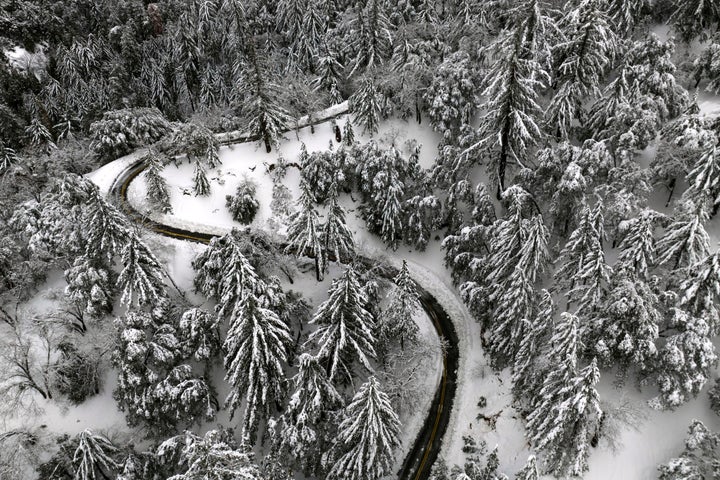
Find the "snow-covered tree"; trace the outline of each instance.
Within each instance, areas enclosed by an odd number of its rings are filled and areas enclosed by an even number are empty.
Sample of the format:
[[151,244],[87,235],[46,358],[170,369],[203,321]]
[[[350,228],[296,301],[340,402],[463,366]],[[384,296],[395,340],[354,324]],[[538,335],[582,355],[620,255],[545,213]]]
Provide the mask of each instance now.
[[596,352],[602,364],[608,366],[619,365],[619,376],[624,377],[631,366],[637,368],[639,378],[645,378],[652,369],[658,353],[655,343],[659,335],[659,327],[662,318],[658,308],[658,298],[643,279],[637,277],[632,272],[618,271],[612,281],[607,296],[597,316],[593,319],[589,341],[595,345],[586,345]]
[[378,233],[391,248],[396,249],[402,240],[404,231],[403,202],[419,174],[419,166],[416,158],[410,157],[406,158],[393,146],[383,150],[372,141],[363,148],[357,160],[356,171],[358,175],[358,183],[363,196],[361,211],[370,231]]
[[624,236],[620,243],[618,261],[615,267],[616,270],[628,270],[641,279],[647,280],[649,272],[655,265],[656,243],[654,232],[659,222],[664,221],[664,216],[653,210],[645,208],[633,218],[621,223],[619,229]]
[[245,116],[249,118],[248,129],[249,133],[264,143],[267,153],[271,152],[272,146],[277,144],[290,123],[290,116],[279,102],[281,88],[269,80],[269,70],[263,57],[264,52],[258,52],[253,39],[247,42],[247,69],[244,74],[246,83],[245,90],[249,98],[245,100],[243,109]]
[[495,237],[491,244],[491,251],[488,261],[488,267],[492,273],[486,280],[492,293],[490,299],[495,305],[490,337],[490,348],[494,362],[498,365],[512,364],[522,339],[526,334],[527,320],[533,318],[536,299],[534,284],[549,262],[548,242],[549,234],[540,215],[534,215],[528,219],[522,219],[521,208],[511,207],[509,218],[496,222]]
[[718,318],[717,303],[720,298],[720,252],[716,252],[709,255],[702,260],[690,266],[687,270],[687,275],[680,285],[679,290],[681,294],[680,306],[685,307],[690,314],[704,318],[708,324],[712,335],[716,334],[720,325]]
[[715,0],[690,0],[673,2],[676,8],[670,18],[673,23],[674,29],[679,33],[681,38],[688,42],[699,35],[704,38],[710,30],[716,29],[720,20],[720,4]]
[[327,477],[330,480],[378,480],[389,474],[394,462],[394,449],[399,446],[400,422],[387,395],[382,391],[376,378],[371,376],[359,389],[351,401],[342,412],[342,418],[333,448],[334,460]]
[[326,258],[333,258],[337,261],[346,260],[352,257],[354,253],[355,247],[352,233],[349,229],[346,223],[346,211],[340,204],[338,198],[337,184],[331,184],[327,210],[324,223],[319,228],[322,241],[322,247]]
[[342,135],[344,144],[349,147],[353,146],[355,142],[355,135],[350,116],[348,116],[345,123],[343,127]]
[[666,265],[673,271],[693,265],[705,258],[709,253],[709,236],[703,225],[708,219],[707,213],[704,209],[696,207],[695,203],[690,200],[682,200],[676,208],[676,212],[669,224],[665,229],[663,236],[659,239],[656,246],[657,260],[657,265]]
[[513,365],[512,374],[512,388],[515,398],[528,401],[534,398],[542,385],[542,375],[547,365],[543,353],[551,334],[552,320],[555,308],[551,294],[546,290],[542,290],[539,295],[539,299],[535,315],[532,319],[525,319],[521,321],[530,323],[524,327],[525,334],[521,339]]
[[172,476],[167,480],[219,480],[223,479],[252,480],[261,480],[263,477],[259,468],[254,462],[253,455],[248,446],[238,447],[233,438],[232,432],[227,430],[210,430],[202,438],[190,432],[170,438],[158,446],[157,455],[166,465],[173,462],[175,469],[179,469],[180,473]]
[[539,480],[540,474],[538,469],[536,457],[534,455],[530,455],[525,465],[515,476],[515,480]]
[[393,39],[392,33],[393,27],[386,14],[386,4],[381,0],[367,0],[358,10],[358,14],[355,20],[356,33],[351,39],[352,48],[356,55],[353,67],[347,76],[351,76],[360,69],[368,70],[382,63],[391,56]]
[[90,129],[93,138],[92,147],[101,158],[108,160],[114,159],[126,154],[141,146],[151,144],[161,139],[170,132],[170,124],[165,118],[160,111],[155,108],[129,108],[118,110],[104,112],[101,119],[91,124]]
[[172,133],[161,140],[157,145],[161,153],[171,157],[185,156],[190,163],[195,162],[204,162],[210,168],[215,168],[221,163],[218,156],[219,143],[211,130],[204,126],[194,123],[183,123],[176,126]]
[[144,174],[147,187],[147,193],[148,199],[154,208],[156,208],[162,213],[171,213],[172,209],[166,181],[162,175],[163,165],[160,158],[151,151],[146,157],[147,167]]
[[73,266],[64,271],[67,284],[65,291],[66,296],[78,305],[81,310],[92,317],[99,318],[111,312],[114,294],[111,271],[100,262],[91,260],[84,256],[80,256],[73,261]]
[[298,201],[299,210],[290,217],[287,235],[288,244],[286,248],[286,252],[293,252],[297,255],[311,255],[315,258],[316,274],[317,281],[322,281],[324,275],[326,260],[321,234],[321,226],[319,216],[315,207],[315,199],[309,185],[306,181],[302,181],[300,186],[301,190],[301,195]]
[[567,40],[556,45],[556,54],[559,59],[555,83],[556,92],[547,110],[547,123],[552,128],[556,128],[558,138],[568,138],[571,123],[582,115],[581,103],[587,97],[598,94],[599,85],[618,54],[619,46],[618,36],[609,19],[607,9],[600,0],[581,0],[578,5],[566,12],[560,23]]
[[193,307],[183,313],[179,321],[177,331],[177,336],[184,357],[191,358],[199,362],[208,361],[217,355],[220,351],[221,344],[218,318],[210,313],[198,307]]
[[175,429],[178,424],[190,424],[201,419],[210,420],[215,416],[216,404],[213,392],[204,378],[195,375],[189,365],[181,364],[184,358],[176,328],[168,317],[167,302],[157,306],[152,313],[130,311],[125,317],[115,320],[119,335],[119,341],[113,356],[113,361],[118,370],[118,382],[114,395],[121,409],[125,411],[127,420],[130,425],[146,424],[153,435],[166,433]]
[[196,196],[208,196],[211,191],[211,187],[209,181],[205,172],[205,168],[199,161],[195,161],[194,165],[193,180],[193,191]]
[[[368,133],[371,137],[377,132],[382,110],[382,94],[378,89],[375,80],[369,76],[363,78],[359,88],[353,93],[349,99],[354,121],[363,126],[363,134]],[[350,140],[346,139],[349,145]]]
[[715,145],[706,149],[697,160],[687,176],[689,186],[684,195],[685,198],[700,200],[707,199],[713,207],[713,214],[720,206],[720,159]]
[[297,38],[301,33],[304,15],[307,8],[307,0],[280,0],[277,5],[276,25],[278,34],[285,35],[290,40]]
[[321,456],[330,446],[332,430],[329,425],[333,411],[343,406],[343,399],[328,378],[325,371],[316,358],[304,352],[298,359],[298,373],[291,379],[294,389],[284,413],[276,423],[273,433],[277,447],[282,454],[290,455],[306,475],[316,475],[320,467]]
[[349,376],[351,364],[356,360],[367,369],[372,370],[369,360],[375,356],[375,340],[374,333],[375,323],[372,316],[364,307],[366,299],[354,268],[349,267],[342,276],[334,280],[328,292],[330,298],[321,304],[310,323],[318,325],[317,329],[310,335],[309,342],[318,345],[318,358],[325,365],[330,379],[334,379],[340,373]]
[[708,91],[716,92],[720,91],[720,65],[717,63],[720,58],[720,37],[716,33],[694,61],[695,73],[695,89],[699,86],[704,76],[709,80],[705,88]]
[[215,309],[221,317],[231,313],[240,299],[247,293],[260,294],[264,288],[264,284],[243,252],[242,233],[234,228],[231,232],[221,237],[216,237],[212,239],[208,247],[193,260],[192,265],[196,272],[194,282],[195,290],[210,298],[215,298],[219,302]]
[[246,225],[252,222],[259,208],[259,203],[255,197],[257,186],[252,180],[247,179],[243,179],[238,185],[234,196],[226,196],[226,206],[230,212],[234,220],[238,222]]
[[571,313],[563,312],[556,324],[549,343],[550,347],[546,355],[554,364],[554,368],[550,369],[544,377],[542,383],[542,387],[538,395],[532,399],[532,410],[527,419],[528,434],[535,445],[545,441],[545,437],[550,427],[551,417],[555,410],[566,398],[563,389],[571,383],[577,372],[577,357],[579,345],[578,318]]
[[112,444],[107,438],[88,429],[81,431],[77,438],[78,444],[73,456],[72,462],[75,469],[75,473],[74,480],[93,480],[106,478],[116,472],[119,466],[114,457],[119,448]]
[[688,435],[685,441],[685,448],[679,457],[671,459],[668,463],[659,466],[659,480],[680,480],[713,478],[717,473],[718,455],[718,448],[720,448],[720,435],[710,431],[700,420],[693,420],[688,430]]
[[538,44],[549,32],[551,20],[542,13],[537,0],[526,0],[512,10],[517,19],[512,29],[500,35],[490,48],[495,59],[484,80],[482,96],[489,99],[479,126],[482,147],[489,152],[488,170],[498,186],[498,194],[505,190],[505,171],[508,163],[517,163],[522,169],[527,162],[528,149],[537,143],[542,137],[539,121],[542,115],[537,92],[550,84],[550,76],[541,62]]
[[676,331],[668,338],[665,344],[660,350],[656,367],[657,373],[657,383],[660,395],[650,401],[650,405],[659,409],[675,409],[698,395],[707,382],[718,361],[716,351],[710,337],[711,333],[707,322],[702,318],[695,317],[678,308],[672,308],[670,312],[669,327]]
[[599,203],[593,210],[586,209],[578,227],[571,235],[569,240],[559,257],[563,262],[556,272],[556,280],[564,287],[569,304],[575,303],[577,314],[584,317],[590,314],[598,308],[609,283],[612,270],[606,262],[602,243],[604,235],[602,207]]
[[[541,400],[540,411],[550,414],[540,420],[541,424],[531,429],[531,440],[537,449],[543,452],[547,470],[559,476],[580,476],[587,471],[591,440],[598,432],[599,424],[603,414],[599,404],[599,397],[596,386],[601,375],[594,358],[589,365],[584,368],[557,392],[559,398],[554,399],[545,397]],[[551,401],[549,412],[543,408],[547,400]],[[539,419],[532,413],[529,418]]]
[[85,232],[85,253],[88,258],[99,258],[111,262],[115,256],[120,255],[127,247],[132,237],[131,226],[127,218],[116,207],[105,200],[99,192],[93,185],[89,190],[88,200],[85,214],[86,220],[84,224]]
[[226,379],[232,388],[226,399],[226,403],[232,415],[240,406],[244,406],[242,429],[243,438],[251,440],[255,438],[258,423],[263,419],[269,417],[271,405],[282,398],[285,380],[284,365],[287,361],[288,346],[293,342],[288,325],[283,322],[275,312],[259,305],[258,299],[253,294],[247,294],[232,313],[229,330],[223,345]]
[[395,287],[388,296],[389,302],[378,321],[381,343],[389,343],[398,339],[403,350],[406,342],[414,342],[417,337],[419,328],[412,317],[420,310],[419,296],[416,290],[415,284],[411,277],[405,259],[403,265],[394,280]]
[[121,304],[131,305],[135,302],[141,305],[150,305],[167,296],[163,279],[164,275],[160,262],[136,234],[132,234],[120,253],[121,262],[123,266],[117,280],[117,285],[121,290]]
[[435,69],[432,81],[425,91],[424,98],[427,105],[431,124],[435,130],[446,136],[454,138],[459,133],[461,125],[469,122],[471,117],[477,108],[476,74],[470,58],[467,53],[460,51],[450,55]]

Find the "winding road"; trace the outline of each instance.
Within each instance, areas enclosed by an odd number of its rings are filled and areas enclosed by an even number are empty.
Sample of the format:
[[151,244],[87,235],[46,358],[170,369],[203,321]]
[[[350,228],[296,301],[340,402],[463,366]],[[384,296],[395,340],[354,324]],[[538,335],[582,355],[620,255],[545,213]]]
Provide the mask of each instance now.
[[[418,289],[422,306],[433,323],[438,336],[446,345],[442,360],[442,376],[426,419],[398,474],[399,480],[425,480],[429,478],[431,466],[439,455],[443,437],[448,427],[456,390],[457,373],[459,364],[458,340],[453,323],[439,302],[423,288],[418,285]],[[129,218],[151,231],[167,237],[206,244],[216,235],[208,233],[185,230],[151,220],[136,210],[127,199],[128,186],[147,167],[142,159],[129,166],[117,176],[108,194]],[[387,270],[386,275],[394,276],[397,272]],[[320,123],[328,119],[317,119],[312,123]],[[248,141],[254,139],[246,137],[234,141],[243,140]],[[363,259],[366,263],[370,263],[370,259]]]

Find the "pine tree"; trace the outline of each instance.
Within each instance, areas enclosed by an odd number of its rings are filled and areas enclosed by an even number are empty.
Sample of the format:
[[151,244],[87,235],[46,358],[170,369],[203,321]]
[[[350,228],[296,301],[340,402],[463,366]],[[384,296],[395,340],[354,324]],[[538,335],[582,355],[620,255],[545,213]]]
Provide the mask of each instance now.
[[113,355],[113,361],[118,370],[118,383],[114,395],[121,409],[125,410],[128,423],[133,426],[144,423],[152,435],[164,434],[175,429],[179,423],[188,425],[200,420],[211,420],[215,417],[216,403],[213,391],[205,379],[195,375],[190,365],[180,363],[185,359],[181,344],[177,337],[177,330],[169,317],[168,302],[161,302],[151,314],[143,312],[130,312],[123,318],[116,321],[120,339]]
[[122,250],[126,247],[132,236],[131,228],[127,219],[117,208],[106,201],[100,194],[96,186],[88,187],[88,197],[85,226],[86,230],[86,240],[85,253],[88,258],[100,258],[111,262],[116,255],[120,255]]
[[196,272],[194,282],[195,290],[218,301],[216,308],[217,313],[221,317],[231,313],[239,301],[247,294],[259,295],[264,289],[264,284],[243,252],[243,246],[240,231],[233,229],[231,232],[221,237],[216,237],[211,240],[208,248],[198,255],[193,261],[192,265]]
[[338,200],[338,195],[337,186],[334,182],[330,188],[329,202],[325,221],[320,228],[320,234],[322,238],[322,247],[326,258],[332,257],[337,261],[346,260],[352,257],[355,249],[353,236],[346,223],[346,211],[340,204]]
[[299,211],[292,215],[289,220],[289,225],[287,233],[288,244],[286,248],[287,252],[294,251],[296,255],[311,255],[315,258],[316,272],[316,277],[319,282],[323,280],[326,262],[326,252],[323,248],[320,223],[318,213],[314,206],[315,200],[309,185],[306,181],[302,181],[300,186],[301,190],[301,195],[298,201]]
[[596,345],[587,345],[597,353],[602,363],[608,366],[619,365],[619,376],[624,377],[631,366],[638,368],[638,377],[642,379],[647,376],[652,369],[658,352],[655,343],[659,336],[659,326],[661,322],[661,315],[658,309],[658,298],[644,281],[631,273],[620,271],[613,278],[607,298],[593,323],[591,336]]
[[307,0],[281,0],[277,5],[277,32],[291,40],[297,38],[301,33],[303,21],[308,2]]
[[467,53],[460,51],[449,55],[437,68],[434,72],[432,81],[425,91],[423,97],[428,107],[428,114],[431,124],[435,130],[443,134],[445,140],[457,137],[463,124],[469,123],[470,118],[477,109],[476,82],[476,75],[470,58]]
[[380,337],[384,344],[399,339],[401,347],[404,351],[405,342],[411,343],[415,341],[419,332],[419,328],[412,317],[420,310],[419,296],[416,290],[415,284],[411,277],[405,260],[394,281],[396,288],[388,295],[389,301],[388,305],[384,311],[379,322]]
[[253,462],[253,455],[248,446],[237,446],[233,438],[232,432],[227,430],[210,430],[202,438],[190,432],[171,438],[163,442],[158,448],[157,455],[165,463],[170,463],[171,459],[175,460],[183,473],[171,476],[168,480],[234,479],[245,480],[259,480],[263,478],[259,468]]
[[427,247],[433,232],[439,226],[442,204],[439,198],[430,192],[433,191],[428,187],[427,191],[413,196],[406,199],[403,206],[405,219],[405,243],[415,248],[419,251],[424,251]]
[[612,17],[616,24],[620,26],[625,32],[632,31],[640,19],[644,8],[646,4],[646,0],[612,0],[610,6]]
[[235,196],[226,196],[226,206],[230,212],[234,220],[238,222],[246,225],[251,223],[255,217],[259,208],[259,203],[255,197],[257,188],[256,183],[248,179],[243,179],[238,185]]
[[512,10],[517,19],[513,29],[501,35],[490,48],[496,60],[490,68],[484,82],[482,96],[489,99],[479,127],[480,144],[490,152],[489,170],[498,187],[498,195],[505,190],[505,171],[509,161],[516,163],[523,167],[527,160],[528,149],[542,139],[542,131],[538,123],[541,116],[541,110],[536,92],[550,83],[550,76],[540,62],[538,47],[552,21],[540,11],[538,0],[526,0]]
[[342,135],[344,140],[344,144],[351,148],[355,142],[355,136],[351,121],[350,116],[346,116],[346,121],[343,127],[343,131]]
[[65,291],[65,295],[74,302],[79,305],[80,309],[92,317],[99,318],[111,312],[114,293],[111,272],[106,266],[99,262],[90,260],[85,256],[80,256],[73,261],[73,266],[64,271],[67,284]]
[[713,27],[717,28],[720,18],[720,3],[716,0],[688,0],[690,1],[673,2],[677,7],[669,19],[673,22],[674,28],[680,35],[683,40],[688,42],[699,35],[704,38],[707,32],[713,30]]
[[211,187],[204,168],[200,162],[196,161],[194,165],[193,182],[193,191],[196,196],[208,196],[211,192]]
[[72,462],[75,469],[74,480],[92,480],[106,478],[110,475],[117,472],[119,465],[113,457],[117,454],[118,448],[104,436],[95,433],[87,429],[81,432],[77,438],[78,444],[73,456]]
[[709,324],[711,335],[715,335],[720,327],[718,319],[717,302],[720,297],[720,252],[716,252],[709,255],[699,262],[688,268],[686,277],[678,288],[681,293],[680,306],[685,307],[690,314],[704,318]]
[[355,270],[350,266],[341,277],[334,280],[329,290],[329,299],[321,304],[310,323],[319,325],[317,329],[310,336],[309,341],[318,345],[319,349],[317,356],[326,366],[329,378],[333,380],[340,371],[349,376],[349,369],[353,360],[358,360],[367,370],[372,370],[369,360],[375,357],[375,340],[373,332],[375,326],[372,316],[365,308],[365,299]]
[[315,91],[324,90],[330,93],[331,101],[336,104],[342,102],[342,98],[338,90],[342,77],[343,66],[339,61],[335,52],[326,47],[326,51],[317,58],[317,76],[313,83]]
[[[380,119],[382,108],[381,104],[382,100],[381,98],[382,94],[378,91],[375,80],[367,75],[363,79],[359,88],[350,96],[349,101],[354,120],[363,126],[363,134],[368,134],[372,137],[378,130],[378,126]],[[351,140],[346,138],[346,144],[351,145]]]
[[163,166],[158,157],[151,152],[146,156],[147,166],[144,175],[147,186],[147,196],[153,206],[163,213],[172,213],[172,209],[166,181],[161,173]]
[[328,378],[326,372],[315,357],[305,353],[298,358],[298,372],[292,380],[294,389],[286,410],[277,422],[274,433],[279,451],[292,456],[306,475],[316,475],[320,467],[321,454],[326,451],[330,444],[330,431],[326,422],[332,418],[331,412],[343,406],[343,399]]
[[685,193],[683,194],[684,198],[699,200],[706,199],[713,205],[713,215],[720,205],[720,164],[717,158],[716,147],[713,145],[705,150],[698,159],[692,169],[687,175],[687,179],[689,186]]
[[496,306],[493,312],[493,325],[490,337],[490,351],[492,355],[494,366],[504,366],[510,364],[514,361],[522,339],[527,335],[527,319],[533,318],[533,311],[535,303],[535,293],[532,282],[526,277],[524,272],[518,266],[509,277],[496,300]]
[[650,405],[659,409],[675,409],[691,399],[696,397],[707,382],[718,360],[714,345],[711,340],[709,326],[704,319],[695,317],[678,308],[672,308],[668,326],[674,329],[676,333],[669,337],[659,353],[657,363],[655,367],[657,371],[657,382],[660,395],[650,401]]
[[708,219],[707,212],[701,208],[697,208],[692,201],[684,200],[678,206],[671,222],[665,229],[665,233],[658,241],[656,246],[657,254],[657,265],[667,264],[674,271],[694,265],[709,254],[709,248],[710,239],[703,225]]
[[634,273],[638,278],[646,280],[650,270],[655,264],[656,242],[654,235],[655,228],[659,222],[663,220],[665,216],[647,208],[638,213],[636,217],[621,223],[620,231],[625,234],[619,246],[620,252],[616,269],[626,269]]
[[532,442],[536,449],[543,451],[548,471],[559,476],[581,476],[588,468],[588,462],[590,442],[597,431],[602,414],[599,404],[599,397],[595,386],[599,380],[600,375],[595,359],[576,375],[572,375],[559,383],[554,383],[558,379],[554,372],[547,377],[541,393],[542,397],[538,402],[538,409],[533,411],[528,418],[528,425]]
[[277,145],[279,141],[290,122],[290,114],[277,102],[280,97],[280,87],[268,80],[269,70],[262,57],[263,52],[258,52],[253,40],[248,40],[247,48],[248,69],[245,73],[246,79],[246,88],[250,98],[245,107],[245,116],[250,119],[248,126],[248,132],[264,143],[267,153],[270,153],[273,145]]
[[493,449],[488,455],[485,466],[480,473],[478,477],[479,480],[499,480],[501,477],[498,475],[497,470],[499,466],[498,449],[497,444]]
[[371,377],[362,385],[349,404],[345,407],[333,450],[338,458],[333,463],[327,476],[328,480],[378,480],[388,474],[394,462],[394,449],[399,446],[400,422],[387,395],[382,391],[376,377]]
[[660,471],[659,480],[669,480],[708,479],[716,476],[717,466],[719,460],[717,451],[720,446],[720,435],[710,431],[700,420],[693,420],[688,430],[688,436],[685,441],[685,448],[680,457],[671,459],[667,464],[660,465],[658,469]]
[[515,398],[528,401],[534,398],[542,385],[542,375],[547,367],[547,361],[542,355],[551,333],[551,324],[555,307],[550,293],[546,290],[541,290],[535,315],[530,324],[530,319],[521,320],[529,323],[522,329],[526,332],[520,341],[518,351],[513,364],[512,375],[512,389]]
[[219,328],[219,319],[210,313],[197,307],[193,307],[183,313],[178,324],[177,335],[183,355],[185,358],[192,358],[198,362],[208,361],[212,359],[220,352],[221,342]]
[[539,480],[540,476],[538,469],[536,458],[534,455],[528,457],[527,462],[523,468],[515,475],[515,480]]
[[122,248],[120,257],[123,267],[117,279],[117,285],[121,290],[121,304],[130,305],[136,301],[141,305],[150,305],[161,299],[166,298],[167,295],[163,281],[164,272],[159,261],[143,242],[134,234],[129,237],[128,243]]
[[550,346],[546,356],[553,361],[555,368],[551,369],[545,376],[539,394],[533,400],[532,405],[533,409],[527,419],[528,434],[534,443],[543,439],[549,425],[551,415],[555,407],[561,403],[565,398],[562,394],[562,389],[569,384],[577,373],[577,355],[579,343],[578,332],[578,318],[574,315],[563,311],[550,340]]
[[611,25],[604,6],[599,0],[582,0],[577,6],[566,13],[560,23],[568,38],[557,46],[559,62],[557,71],[556,92],[547,110],[547,124],[552,127],[557,126],[557,137],[567,139],[572,121],[581,115],[581,103],[586,97],[598,94],[599,85],[618,53],[618,37]]
[[227,396],[226,403],[232,416],[238,407],[244,404],[242,435],[244,439],[254,439],[259,421],[269,416],[272,402],[278,402],[282,398],[285,376],[283,364],[287,361],[287,350],[292,341],[289,327],[271,310],[260,306],[256,297],[249,293],[236,307],[230,320],[230,326],[223,347],[226,374],[225,378],[232,387],[232,391]]
[[354,66],[348,75],[349,78],[362,67],[367,71],[380,64],[391,56],[393,41],[392,34],[393,26],[386,15],[385,4],[382,0],[367,0],[359,11],[355,20],[356,34],[351,40],[356,56],[353,62]]

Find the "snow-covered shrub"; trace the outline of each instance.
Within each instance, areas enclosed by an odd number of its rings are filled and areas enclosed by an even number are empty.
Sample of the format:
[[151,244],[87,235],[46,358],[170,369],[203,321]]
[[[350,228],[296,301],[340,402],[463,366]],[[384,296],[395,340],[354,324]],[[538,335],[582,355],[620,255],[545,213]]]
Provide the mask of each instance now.
[[709,397],[710,401],[710,406],[713,412],[720,415],[720,379],[716,379],[714,384],[712,388],[708,392]]
[[694,420],[689,428],[684,450],[679,457],[673,458],[666,463],[658,467],[660,480],[672,480],[705,479],[716,478],[717,466],[719,461],[718,454],[720,443],[720,437],[717,433],[711,432],[700,420]]
[[88,398],[99,393],[101,385],[101,372],[99,358],[84,355],[76,346],[68,341],[59,345],[61,356],[55,367],[54,374],[54,385],[60,393],[67,397],[72,404],[80,404]]
[[170,124],[164,117],[160,111],[155,108],[131,108],[111,111],[104,113],[102,119],[95,122],[89,127],[93,138],[93,147],[97,155],[102,158],[108,160],[127,154],[138,147],[156,142],[170,132]]
[[255,198],[257,186],[253,181],[245,179],[238,185],[235,196],[226,196],[226,206],[232,215],[233,219],[243,224],[250,224],[253,220],[259,208],[259,203]]

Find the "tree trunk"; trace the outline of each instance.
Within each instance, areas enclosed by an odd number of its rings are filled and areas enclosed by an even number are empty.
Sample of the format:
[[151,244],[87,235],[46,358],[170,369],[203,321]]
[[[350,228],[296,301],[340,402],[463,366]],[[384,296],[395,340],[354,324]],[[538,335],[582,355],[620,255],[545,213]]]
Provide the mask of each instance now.
[[669,186],[670,190],[670,193],[665,206],[668,207],[671,201],[674,191],[676,184],[677,179],[673,178],[670,182]]

